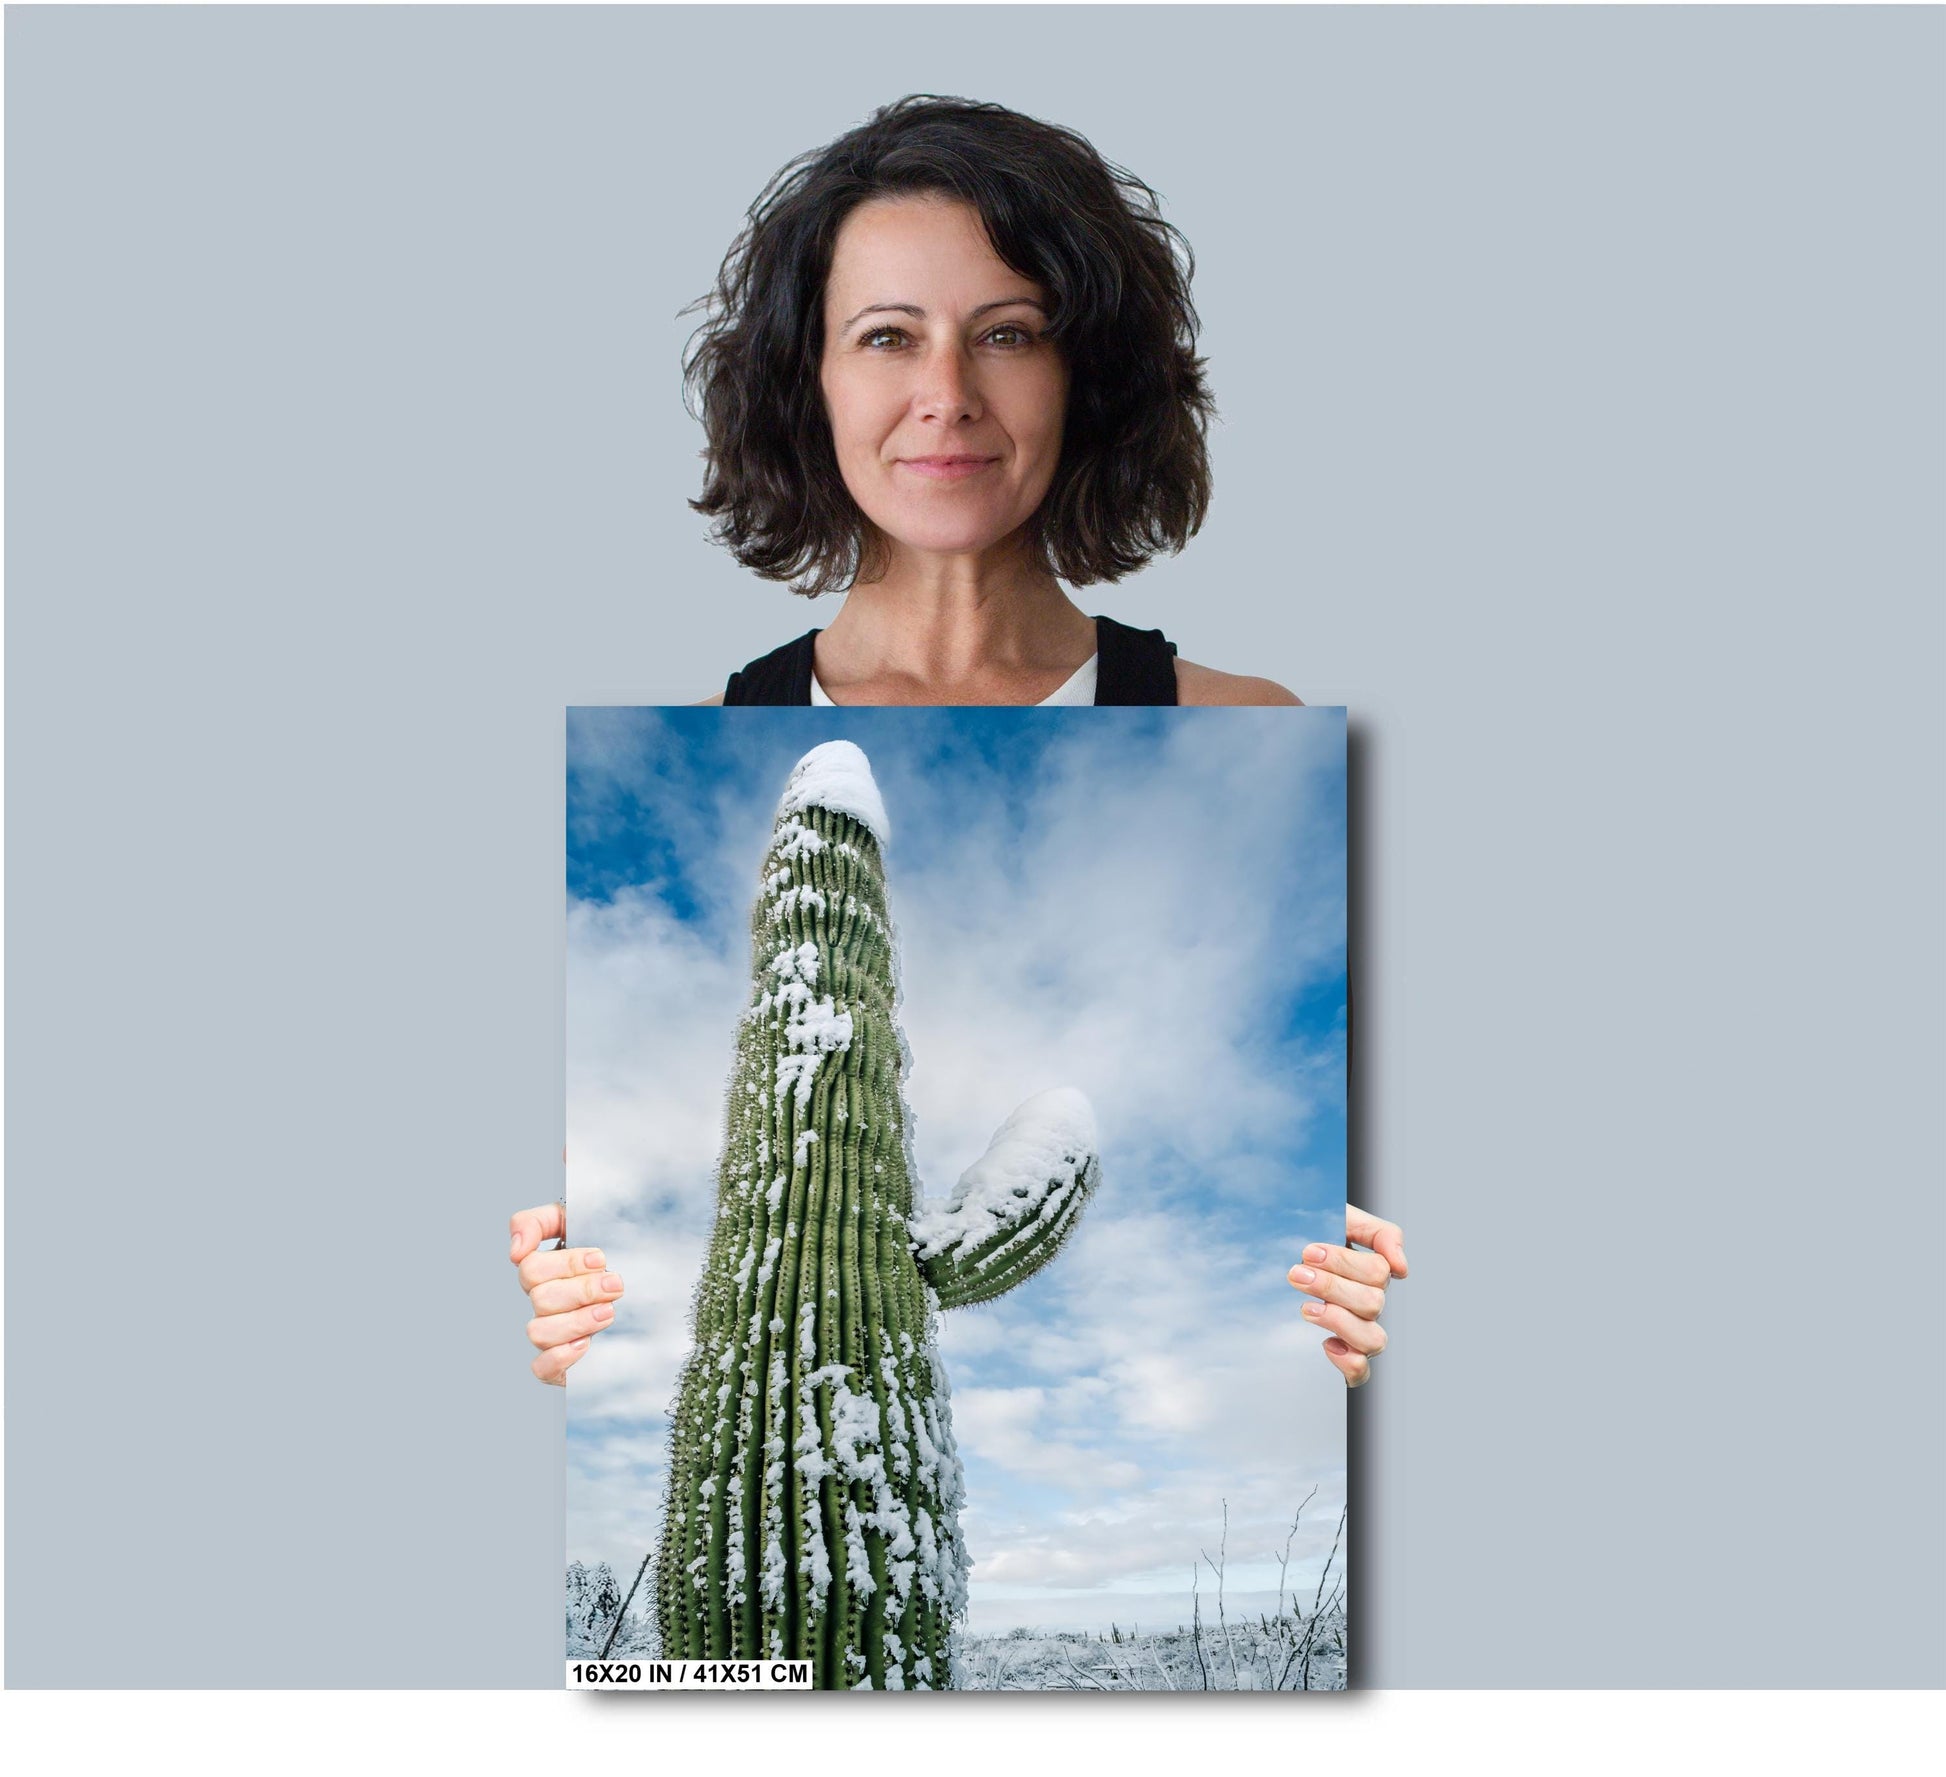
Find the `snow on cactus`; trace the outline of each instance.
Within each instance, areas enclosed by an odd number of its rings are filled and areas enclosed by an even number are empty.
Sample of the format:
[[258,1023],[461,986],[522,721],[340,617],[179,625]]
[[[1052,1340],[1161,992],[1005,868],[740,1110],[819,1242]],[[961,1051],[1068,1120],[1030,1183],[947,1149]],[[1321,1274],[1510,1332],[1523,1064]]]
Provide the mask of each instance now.
[[912,1059],[899,1025],[899,958],[882,875],[890,825],[865,755],[850,741],[813,747],[794,767],[778,808],[752,919],[752,995],[740,1023],[718,1179],[718,1214],[693,1309],[694,1341],[672,1411],[670,1481],[656,1563],[656,1604],[665,1658],[808,1658],[819,1688],[947,1689],[956,1628],[965,1615],[967,1558],[959,1527],[962,1487],[945,1372],[935,1346],[935,1311],[993,1298],[1043,1267],[1067,1237],[1100,1174],[1093,1110],[1078,1091],[1040,1093],[1013,1113],[940,1209],[919,1209],[903,1083]]
[[920,1210],[911,1220],[916,1256],[944,1307],[991,1300],[1038,1270],[1066,1239],[1098,1177],[1098,1142],[1093,1111],[1085,1096],[1071,1088],[1055,1088],[1025,1101],[994,1136],[985,1155],[965,1172],[943,1208]]

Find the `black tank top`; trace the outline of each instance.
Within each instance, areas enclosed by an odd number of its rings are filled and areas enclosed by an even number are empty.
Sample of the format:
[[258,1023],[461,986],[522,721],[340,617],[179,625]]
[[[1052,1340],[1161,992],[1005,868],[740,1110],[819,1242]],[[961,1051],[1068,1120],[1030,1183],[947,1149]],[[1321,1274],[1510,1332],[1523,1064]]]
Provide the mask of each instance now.
[[[1174,705],[1178,702],[1174,666],[1177,649],[1159,629],[1139,630],[1097,614],[1097,664],[1096,705]],[[729,678],[724,695],[724,705],[810,705],[814,639],[821,630],[815,629],[755,660]]]

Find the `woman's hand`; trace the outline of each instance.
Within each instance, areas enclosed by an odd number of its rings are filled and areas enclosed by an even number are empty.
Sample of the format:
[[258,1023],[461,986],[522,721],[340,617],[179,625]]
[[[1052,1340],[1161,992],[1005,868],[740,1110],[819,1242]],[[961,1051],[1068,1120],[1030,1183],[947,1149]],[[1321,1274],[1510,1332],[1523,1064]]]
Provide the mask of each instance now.
[[511,1218],[511,1258],[534,1311],[526,1332],[541,1353],[529,1367],[543,1383],[565,1386],[565,1374],[587,1348],[593,1335],[614,1320],[614,1305],[624,1291],[620,1277],[606,1271],[603,1254],[597,1249],[566,1248],[539,1250],[543,1242],[564,1237],[564,1210],[558,1202],[518,1213]]
[[1345,1246],[1313,1245],[1305,1249],[1302,1263],[1289,1272],[1289,1282],[1315,1301],[1305,1301],[1303,1312],[1308,1320],[1333,1332],[1323,1343],[1324,1352],[1353,1388],[1369,1379],[1370,1359],[1385,1348],[1388,1336],[1377,1323],[1389,1279],[1408,1275],[1400,1228],[1348,1204],[1346,1211],[1347,1239],[1377,1250],[1360,1252]]

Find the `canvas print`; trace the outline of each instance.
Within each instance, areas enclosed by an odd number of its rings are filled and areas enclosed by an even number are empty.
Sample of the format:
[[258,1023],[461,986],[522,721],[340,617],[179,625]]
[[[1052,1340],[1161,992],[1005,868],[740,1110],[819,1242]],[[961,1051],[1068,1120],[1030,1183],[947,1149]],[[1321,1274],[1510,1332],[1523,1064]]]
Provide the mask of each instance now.
[[1343,1688],[1347,1661],[1345,1392],[1284,1274],[1307,1241],[1345,1238],[1345,723],[1342,709],[619,709],[570,709],[567,740],[567,1229],[573,1245],[598,1244],[627,1292],[568,1380],[567,1682],[654,1688],[1311,1690]]

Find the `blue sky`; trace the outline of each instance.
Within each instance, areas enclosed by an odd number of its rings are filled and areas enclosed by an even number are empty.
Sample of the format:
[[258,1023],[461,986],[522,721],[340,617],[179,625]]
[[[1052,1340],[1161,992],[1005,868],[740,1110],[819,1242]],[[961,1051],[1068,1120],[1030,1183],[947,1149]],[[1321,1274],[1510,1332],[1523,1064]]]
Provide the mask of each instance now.
[[926,1197],[942,1200],[1016,1104],[1049,1086],[1079,1086],[1095,1104],[1103,1177],[1074,1238],[1047,1270],[997,1302],[939,1317],[968,1501],[962,1525],[973,1560],[971,1627],[1186,1621],[1190,1570],[1230,1513],[1228,1595],[1268,1599],[1294,1511],[1316,1489],[1291,1546],[1291,1579],[1314,1585],[1345,1497],[1344,1388],[1284,1276],[1307,1241],[1344,1235],[1344,711],[1286,706],[1261,709],[574,709],[567,718],[568,1192],[575,1244],[600,1244],[629,1287],[620,1315],[570,1374],[568,1556],[634,1572],[660,1513],[665,1411],[688,1343],[687,1309],[711,1226],[726,1078],[750,979],[748,921],[775,806],[794,762],[822,740],[852,739],[869,757],[891,821],[886,888],[901,947],[915,1152]]

